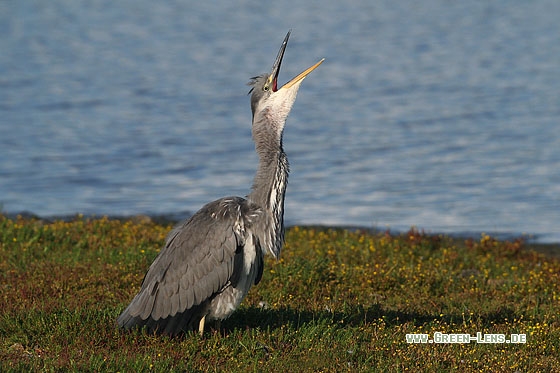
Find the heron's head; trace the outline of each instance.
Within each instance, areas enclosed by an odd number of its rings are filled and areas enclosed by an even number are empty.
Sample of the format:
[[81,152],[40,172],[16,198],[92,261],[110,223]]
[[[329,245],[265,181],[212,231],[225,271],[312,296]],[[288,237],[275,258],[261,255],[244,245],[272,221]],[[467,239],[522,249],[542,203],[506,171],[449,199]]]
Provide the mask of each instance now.
[[249,84],[253,86],[250,92],[251,96],[251,107],[253,115],[253,126],[258,125],[267,126],[266,130],[274,129],[277,135],[281,135],[285,121],[295,101],[298,90],[301,83],[307,75],[321,64],[324,58],[301,73],[278,89],[278,77],[283,57],[290,34],[289,31],[282,44],[277,57],[270,73],[253,78]]

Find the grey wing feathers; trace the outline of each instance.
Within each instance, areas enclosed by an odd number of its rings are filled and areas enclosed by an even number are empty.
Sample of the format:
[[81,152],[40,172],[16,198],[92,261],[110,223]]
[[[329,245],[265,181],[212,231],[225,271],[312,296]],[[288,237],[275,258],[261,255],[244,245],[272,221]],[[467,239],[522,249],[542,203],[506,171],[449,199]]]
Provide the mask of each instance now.
[[[138,325],[144,325],[167,329],[185,328],[192,318],[201,318],[210,299],[226,285],[232,276],[236,254],[244,244],[247,222],[242,218],[248,211],[247,201],[238,197],[219,199],[206,205],[181,226],[177,227],[169,234],[166,244],[150,267],[143,281],[140,291],[117,320],[120,327],[128,328]],[[160,325],[155,325],[160,321]]]

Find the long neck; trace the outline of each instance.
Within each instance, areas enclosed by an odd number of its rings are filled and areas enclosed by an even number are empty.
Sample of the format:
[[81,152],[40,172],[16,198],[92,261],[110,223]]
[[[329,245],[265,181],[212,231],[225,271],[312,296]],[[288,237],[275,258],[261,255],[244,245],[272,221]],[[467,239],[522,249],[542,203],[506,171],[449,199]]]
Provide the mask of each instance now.
[[261,237],[263,249],[269,249],[274,255],[274,252],[279,253],[284,239],[284,225],[283,218],[285,193],[287,185],[289,170],[289,165],[287,157],[283,149],[281,136],[277,140],[272,142],[268,141],[256,142],[256,148],[259,158],[259,163],[251,192],[248,196],[248,200],[263,209],[265,213],[265,218],[262,222],[263,237]]

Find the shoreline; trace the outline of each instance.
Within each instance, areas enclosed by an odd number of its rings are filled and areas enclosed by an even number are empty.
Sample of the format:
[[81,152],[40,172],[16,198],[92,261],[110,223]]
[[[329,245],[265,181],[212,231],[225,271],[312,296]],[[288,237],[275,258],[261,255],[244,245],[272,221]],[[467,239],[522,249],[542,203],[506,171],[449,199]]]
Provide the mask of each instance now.
[[[36,219],[50,223],[56,221],[65,221],[69,222],[78,219],[100,219],[105,217],[111,220],[132,221],[141,221],[152,222],[158,224],[164,224],[175,225],[190,217],[193,213],[188,211],[166,214],[140,214],[132,215],[80,214],[82,213],[47,216],[41,216],[28,211],[18,212],[20,213],[2,212],[0,210],[0,215],[4,216],[11,220],[13,220],[19,216],[25,219]],[[432,236],[445,236],[457,241],[471,239],[476,240],[480,239],[483,234],[494,238],[500,241],[513,241],[520,239],[524,241],[527,248],[529,248],[549,256],[560,257],[560,242],[550,241],[539,241],[539,235],[520,233],[494,232],[490,231],[478,232],[471,231],[445,232],[438,232],[416,227],[412,227],[409,229],[416,229],[420,232]],[[353,231],[365,231],[374,234],[378,234],[387,232],[393,235],[405,234],[409,230],[399,230],[390,228],[370,227],[355,225],[336,225],[314,224],[286,224],[286,228],[296,227],[322,229],[343,229]]]

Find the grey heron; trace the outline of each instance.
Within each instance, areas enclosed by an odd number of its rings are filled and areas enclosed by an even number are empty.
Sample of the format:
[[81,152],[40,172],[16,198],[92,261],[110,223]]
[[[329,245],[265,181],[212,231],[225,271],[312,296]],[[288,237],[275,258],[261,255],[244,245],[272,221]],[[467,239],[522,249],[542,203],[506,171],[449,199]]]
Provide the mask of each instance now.
[[252,285],[260,282],[263,272],[264,254],[268,252],[278,259],[284,240],[284,203],[289,167],[282,141],[285,122],[295,100],[300,85],[306,76],[322,63],[323,59],[296,76],[279,89],[277,84],[280,67],[290,34],[288,31],[270,72],[251,79],[252,134],[259,160],[258,167],[250,193],[246,198],[236,197],[225,197],[209,203],[204,206],[189,219],[170,232],[162,249],[149,268],[143,280],[140,291],[118,318],[117,322],[120,327],[126,329],[146,327],[148,331],[174,336],[181,332],[197,330],[202,334],[204,330],[205,320],[223,320],[230,316],[240,304]]

